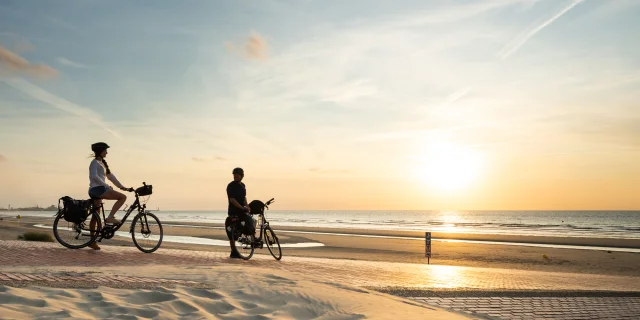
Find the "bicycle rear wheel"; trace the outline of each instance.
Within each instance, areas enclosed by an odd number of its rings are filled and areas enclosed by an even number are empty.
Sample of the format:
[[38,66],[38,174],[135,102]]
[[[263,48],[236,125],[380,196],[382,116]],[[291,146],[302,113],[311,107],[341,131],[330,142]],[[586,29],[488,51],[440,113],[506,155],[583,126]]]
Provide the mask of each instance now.
[[134,243],[139,250],[145,253],[151,253],[157,250],[161,245],[163,237],[163,228],[158,218],[154,214],[147,212],[137,215],[132,222],[132,238]]
[[269,227],[267,227],[264,232],[265,242],[269,251],[271,254],[276,260],[280,260],[282,257],[282,253],[278,238],[277,237],[274,231]]
[[246,235],[241,232],[237,226],[233,226],[231,230],[231,234],[233,237],[234,241],[231,242],[232,247],[231,249],[236,251],[243,260],[249,260],[252,256],[255,249],[253,244],[253,240],[254,240],[252,236]]
[[[86,220],[80,223],[75,223],[66,221],[61,214],[56,217],[53,224],[53,230],[54,236],[59,243],[65,247],[72,249],[78,249],[83,248],[93,243],[100,234],[102,227],[100,216],[95,212],[88,216]],[[93,229],[90,229],[90,223],[92,218],[96,221]]]

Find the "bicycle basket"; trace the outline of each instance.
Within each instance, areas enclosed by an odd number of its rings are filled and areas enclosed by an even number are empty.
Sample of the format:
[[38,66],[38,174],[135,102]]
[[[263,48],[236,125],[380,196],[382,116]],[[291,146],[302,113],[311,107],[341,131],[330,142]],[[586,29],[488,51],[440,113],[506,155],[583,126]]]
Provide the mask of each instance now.
[[137,188],[135,192],[140,196],[147,196],[152,194],[152,185],[147,185]]

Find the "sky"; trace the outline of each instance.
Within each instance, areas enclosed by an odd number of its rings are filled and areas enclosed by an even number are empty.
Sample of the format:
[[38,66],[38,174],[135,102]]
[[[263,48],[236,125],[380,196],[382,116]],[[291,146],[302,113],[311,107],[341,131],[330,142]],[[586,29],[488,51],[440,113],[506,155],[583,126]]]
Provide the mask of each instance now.
[[49,206],[63,196],[87,199],[90,144],[103,140],[111,146],[107,160],[112,171],[126,186],[154,185],[154,194],[147,205],[169,210],[224,210],[227,205],[225,189],[234,167],[244,167],[249,200],[277,198],[273,210],[640,210],[640,36],[640,2],[634,0],[334,1],[118,1],[70,0],[62,2],[8,1],[0,2],[0,206]]

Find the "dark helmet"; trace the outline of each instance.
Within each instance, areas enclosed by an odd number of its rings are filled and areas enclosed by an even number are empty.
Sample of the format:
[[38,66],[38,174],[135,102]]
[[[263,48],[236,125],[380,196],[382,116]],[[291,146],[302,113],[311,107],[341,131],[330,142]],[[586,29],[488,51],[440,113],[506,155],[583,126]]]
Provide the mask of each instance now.
[[110,146],[103,142],[99,142],[91,145],[91,148],[93,152],[101,152],[109,148],[109,147]]
[[234,168],[232,173],[235,174],[245,175],[244,174],[244,170],[242,168],[236,167],[238,168]]

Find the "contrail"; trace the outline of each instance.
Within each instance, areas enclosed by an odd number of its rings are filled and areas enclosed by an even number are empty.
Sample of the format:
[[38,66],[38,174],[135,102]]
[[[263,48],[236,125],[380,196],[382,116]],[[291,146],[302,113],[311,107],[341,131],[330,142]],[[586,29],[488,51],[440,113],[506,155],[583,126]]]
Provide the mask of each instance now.
[[122,138],[118,133],[111,129],[104,123],[100,117],[100,115],[87,108],[79,106],[69,101],[56,96],[41,88],[21,78],[13,78],[9,79],[3,79],[8,85],[32,97],[33,98],[69,113],[83,118],[99,126],[118,138]]
[[579,4],[585,0],[573,0],[573,2],[562,10],[541,24],[530,30],[520,35],[513,40],[509,43],[500,51],[500,56],[503,60],[507,58],[514,53],[521,47],[531,38],[543,29],[551,24]]

